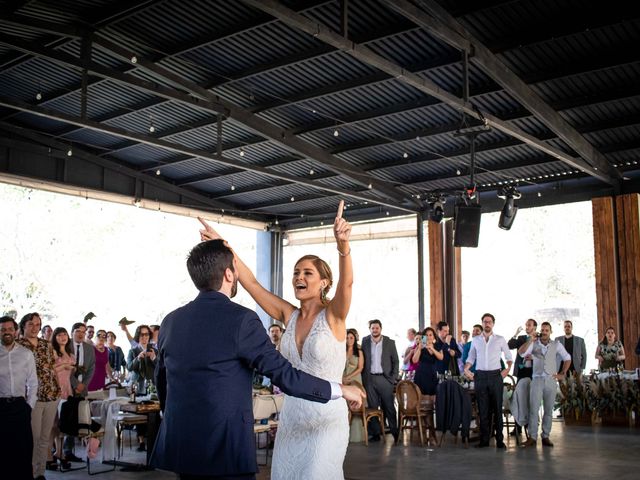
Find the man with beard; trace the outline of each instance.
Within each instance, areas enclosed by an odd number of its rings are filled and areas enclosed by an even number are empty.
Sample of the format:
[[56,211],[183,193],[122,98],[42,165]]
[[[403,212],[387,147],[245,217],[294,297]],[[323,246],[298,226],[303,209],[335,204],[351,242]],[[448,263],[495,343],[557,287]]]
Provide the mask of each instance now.
[[3,462],[3,472],[7,478],[18,480],[29,480],[33,478],[32,467],[33,437],[31,427],[31,412],[36,403],[37,398],[38,382],[34,355],[26,348],[16,343],[15,339],[18,326],[12,317],[5,316],[0,318],[0,333],[1,337],[0,354],[0,423],[4,432],[0,437],[0,451],[7,461]]
[[[493,328],[496,319],[491,313],[485,313],[482,317],[483,334],[473,338],[469,355],[465,364],[464,373],[469,379],[474,379],[476,395],[479,413],[481,438],[477,448],[488,447],[493,423],[495,427],[496,449],[506,449],[503,439],[503,424],[502,415],[503,393],[503,378],[507,376],[512,364],[512,356],[504,337],[493,334]],[[502,369],[501,362],[502,353],[507,361],[507,367]],[[470,368],[476,362],[476,373],[471,373]]]
[[[571,357],[560,342],[551,340],[552,329],[550,323],[542,322],[539,339],[533,336],[519,349],[519,353],[524,357],[531,355],[533,359],[533,368],[530,395],[530,403],[531,413],[529,417],[529,426],[528,431],[530,438],[524,443],[523,447],[535,447],[537,442],[539,418],[538,413],[541,403],[543,407],[542,436],[542,446],[554,447],[549,437],[552,425],[552,417],[558,384],[557,382],[565,377],[571,363]],[[560,362],[562,362],[562,368],[560,373],[556,373]]]
[[586,358],[587,360],[585,343],[583,338],[573,335],[572,331],[573,325],[571,320],[564,320],[564,329],[565,335],[557,337],[555,340],[562,344],[567,352],[571,357],[571,363],[568,372],[580,376],[586,367]]
[[355,408],[361,406],[362,396],[358,388],[325,381],[295,369],[275,348],[266,333],[256,313],[231,301],[237,292],[238,268],[233,252],[223,240],[211,240],[200,243],[191,250],[187,260],[187,268],[193,282],[200,292],[194,301],[172,312],[163,320],[158,343],[158,362],[156,370],[156,385],[164,414],[151,460],[154,467],[178,473],[181,479],[214,478],[254,479],[257,470],[251,390],[253,369],[271,378],[286,394],[322,403],[343,397]]
[[283,329],[279,323],[275,323],[270,326],[268,330],[271,341],[278,350],[279,350],[281,338],[283,334]]
[[[381,407],[395,441],[398,437],[397,415],[395,406],[394,389],[397,380],[399,368],[399,361],[395,343],[392,339],[381,334],[382,327],[380,319],[369,320],[370,335],[363,338],[362,345],[362,350],[364,357],[364,365],[362,373],[363,382],[367,393],[369,407],[374,408]],[[380,425],[377,418],[373,418],[369,429],[370,441],[379,441],[384,432],[384,425]]]

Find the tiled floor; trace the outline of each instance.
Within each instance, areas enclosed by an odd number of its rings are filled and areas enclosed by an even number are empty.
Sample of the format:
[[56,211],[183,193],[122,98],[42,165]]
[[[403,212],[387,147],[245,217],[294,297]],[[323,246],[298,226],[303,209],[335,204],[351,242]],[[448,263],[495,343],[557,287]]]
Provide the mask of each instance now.
[[[507,479],[511,480],[544,478],[545,480],[573,478],[578,479],[604,478],[618,480],[637,479],[640,471],[640,431],[626,428],[574,427],[565,427],[561,421],[554,421],[551,437],[555,444],[554,448],[543,448],[538,441],[538,448],[520,449],[511,438],[506,451],[498,451],[494,448],[474,449],[473,442],[468,450],[453,443],[452,437],[448,437],[442,448],[432,448],[420,447],[416,442],[417,436],[409,446],[409,437],[406,433],[404,445],[393,446],[389,435],[387,444],[379,442],[366,447],[362,445],[350,445],[344,467],[345,478],[354,480],[451,478],[469,480],[477,478]],[[176,479],[174,474],[159,471],[143,472],[123,472],[119,470],[94,477],[99,480],[131,479],[148,480]],[[72,480],[89,478],[85,470],[67,473],[47,472],[47,480]],[[144,461],[144,456],[126,448],[123,460]],[[262,466],[258,480],[269,480],[269,469]],[[106,467],[97,463],[91,469],[98,470]]]

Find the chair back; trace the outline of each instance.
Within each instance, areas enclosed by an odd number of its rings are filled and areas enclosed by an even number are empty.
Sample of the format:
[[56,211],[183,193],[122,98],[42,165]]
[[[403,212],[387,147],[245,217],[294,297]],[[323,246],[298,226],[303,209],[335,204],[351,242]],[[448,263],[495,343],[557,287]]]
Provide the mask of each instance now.
[[419,387],[414,383],[407,380],[403,380],[398,383],[396,387],[396,397],[399,409],[403,413],[417,413],[420,408],[421,394]]

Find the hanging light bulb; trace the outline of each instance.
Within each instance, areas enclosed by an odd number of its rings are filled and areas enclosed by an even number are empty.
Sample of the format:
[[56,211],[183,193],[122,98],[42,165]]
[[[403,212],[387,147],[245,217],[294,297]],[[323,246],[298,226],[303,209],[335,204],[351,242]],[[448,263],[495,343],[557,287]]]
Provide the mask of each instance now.
[[404,152],[403,154],[403,158],[405,158],[405,159],[409,157],[407,156],[409,156],[407,152]]
[[293,202],[295,201],[295,197],[293,196],[291,196],[290,201]]
[[132,56],[130,60],[132,62],[130,63],[136,64],[138,60],[136,56]]
[[150,124],[149,128],[149,132],[152,133],[156,132],[155,131],[155,128],[153,124]]
[[368,189],[372,189],[373,186],[372,183],[369,183],[367,186]]
[[159,169],[156,170],[156,175],[159,175],[157,176],[161,175],[161,170]]
[[312,169],[310,169],[309,174],[310,175],[314,175],[315,171]]
[[43,96],[41,91],[39,90],[38,90],[35,97],[37,101],[38,101],[42,100]]
[[245,152],[243,148],[242,147],[239,153],[240,157],[244,157],[245,156]]
[[339,130],[336,128],[333,133],[334,138],[335,137],[338,137],[339,135]]
[[456,170],[456,175],[461,175],[461,172],[459,168],[457,169]]
[[537,196],[540,197],[542,197],[542,193],[541,192],[537,192]]
[[230,191],[235,191],[236,188],[234,184],[232,184],[230,188],[232,190]]
[[67,152],[67,156],[71,157],[73,154],[72,147],[69,147],[68,151]]

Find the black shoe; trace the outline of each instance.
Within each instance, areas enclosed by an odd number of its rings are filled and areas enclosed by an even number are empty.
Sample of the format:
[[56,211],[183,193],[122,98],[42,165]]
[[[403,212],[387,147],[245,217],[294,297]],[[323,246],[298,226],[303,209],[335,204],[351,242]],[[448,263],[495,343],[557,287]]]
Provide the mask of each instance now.
[[510,433],[509,435],[513,437],[514,436],[516,436],[518,432],[517,428],[514,428]]
[[381,440],[381,439],[380,435],[372,435],[368,437],[369,442],[377,442]]
[[394,439],[394,443],[397,443],[398,441],[399,435],[396,431],[396,433],[392,434]]
[[139,452],[143,452],[146,451],[146,447],[144,442],[141,442],[137,448],[136,450]]
[[489,444],[484,442],[480,442],[479,444],[474,447],[477,448],[485,448],[489,447]]
[[58,469],[58,464],[56,460],[54,459],[49,461],[46,461],[45,468],[47,470],[53,471],[57,471]]
[[34,480],[46,480],[46,477],[42,475],[39,476],[34,478]]
[[65,455],[64,460],[64,461],[69,462],[84,462],[84,460],[78,457],[72,453]]
[[503,450],[506,449],[506,446],[504,442],[502,441],[498,442],[496,442],[496,448],[499,449]]

